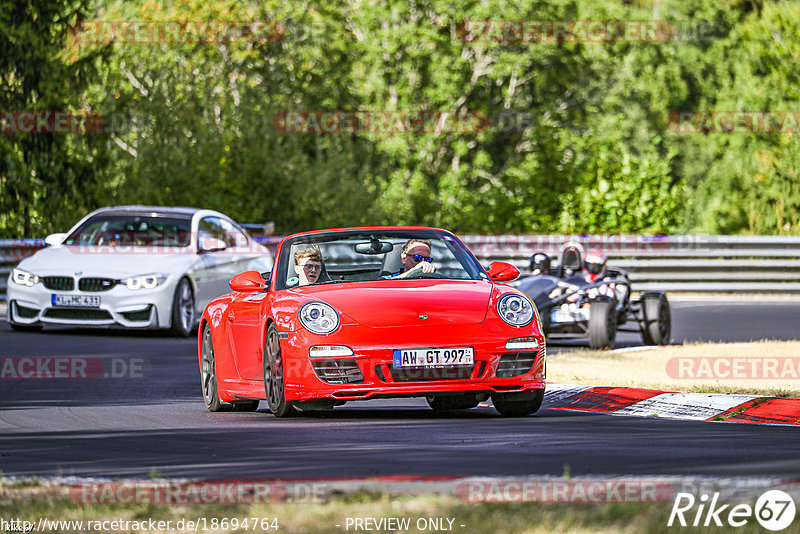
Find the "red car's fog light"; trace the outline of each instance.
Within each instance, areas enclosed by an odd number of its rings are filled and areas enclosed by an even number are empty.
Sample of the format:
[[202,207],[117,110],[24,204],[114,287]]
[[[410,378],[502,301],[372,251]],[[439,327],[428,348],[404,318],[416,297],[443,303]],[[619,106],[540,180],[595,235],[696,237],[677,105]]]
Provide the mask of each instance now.
[[318,357],[322,358],[329,357],[336,357],[351,356],[354,354],[351,348],[341,345],[322,345],[320,346],[313,346],[309,348],[309,356],[313,358]]
[[523,337],[510,339],[506,342],[505,347],[506,349],[511,350],[538,349],[539,345],[538,341],[535,337],[529,336],[531,337]]

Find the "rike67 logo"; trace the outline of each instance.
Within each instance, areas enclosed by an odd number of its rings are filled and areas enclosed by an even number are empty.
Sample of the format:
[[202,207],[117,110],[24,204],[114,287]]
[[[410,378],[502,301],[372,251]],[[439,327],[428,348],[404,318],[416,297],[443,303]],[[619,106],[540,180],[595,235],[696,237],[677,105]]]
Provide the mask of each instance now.
[[726,524],[733,527],[740,527],[745,525],[754,517],[762,527],[771,531],[780,531],[791,525],[795,517],[796,507],[794,500],[789,494],[779,490],[770,490],[760,496],[753,507],[748,504],[738,504],[731,507],[731,504],[719,504],[719,493],[715,492],[711,498],[706,494],[702,494],[698,500],[693,494],[681,492],[677,494],[668,522],[668,526],[679,525],[683,527],[690,526],[697,527],[722,526]]

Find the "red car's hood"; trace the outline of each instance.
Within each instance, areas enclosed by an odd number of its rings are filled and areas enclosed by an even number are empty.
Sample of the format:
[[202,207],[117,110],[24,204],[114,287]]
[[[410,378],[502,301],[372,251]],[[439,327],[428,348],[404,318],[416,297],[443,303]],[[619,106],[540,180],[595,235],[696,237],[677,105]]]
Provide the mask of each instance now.
[[382,327],[394,326],[401,327],[424,323],[428,325],[445,324],[474,324],[482,322],[485,318],[492,290],[492,284],[486,281],[458,280],[388,280],[362,284],[349,284],[346,288],[338,284],[311,287],[295,290],[307,297],[323,300],[364,326]]

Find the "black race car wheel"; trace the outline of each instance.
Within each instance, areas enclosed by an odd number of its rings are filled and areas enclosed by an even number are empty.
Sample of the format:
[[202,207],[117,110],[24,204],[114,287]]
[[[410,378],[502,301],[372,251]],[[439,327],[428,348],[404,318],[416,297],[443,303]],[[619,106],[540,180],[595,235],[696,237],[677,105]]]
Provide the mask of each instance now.
[[467,393],[469,394],[453,395],[427,396],[426,399],[429,405],[436,414],[446,414],[454,411],[471,409],[477,406],[479,402],[474,393]]
[[591,349],[603,349],[612,347],[615,341],[617,328],[616,311],[615,303],[609,299],[607,300],[594,300],[591,302],[589,322],[589,344]]
[[664,293],[645,293],[641,299],[641,310],[642,318],[640,325],[643,341],[647,345],[661,345],[669,343],[671,332],[671,314],[668,299]]
[[270,324],[266,337],[264,355],[264,384],[267,403],[270,410],[276,417],[287,417],[293,415],[296,411],[291,402],[285,400],[285,383],[284,368],[278,332],[274,324]]
[[528,393],[518,393],[496,394],[492,395],[492,401],[495,408],[502,416],[511,417],[516,417],[529,415],[534,413],[539,410],[543,401],[545,389],[541,389]]

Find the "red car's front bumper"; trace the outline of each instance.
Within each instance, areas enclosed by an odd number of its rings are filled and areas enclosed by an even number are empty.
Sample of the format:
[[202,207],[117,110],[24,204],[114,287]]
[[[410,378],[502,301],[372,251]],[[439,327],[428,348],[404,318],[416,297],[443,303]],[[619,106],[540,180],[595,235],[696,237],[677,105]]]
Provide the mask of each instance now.
[[[474,325],[431,325],[407,327],[367,328],[357,325],[342,325],[340,330],[329,336],[321,336],[302,330],[287,333],[281,343],[284,365],[286,399],[292,401],[323,399],[352,400],[387,397],[422,396],[439,393],[475,392],[496,393],[522,392],[545,388],[545,339],[535,326],[515,329],[498,320]],[[459,347],[474,348],[474,364],[469,366],[416,368],[394,368],[392,352],[396,349]],[[308,348],[314,345],[344,345],[353,350],[353,356],[310,358]],[[528,336],[537,337],[539,349],[505,349],[507,340]],[[503,370],[504,376],[498,376],[499,365]],[[510,360],[523,362],[517,365]]]

